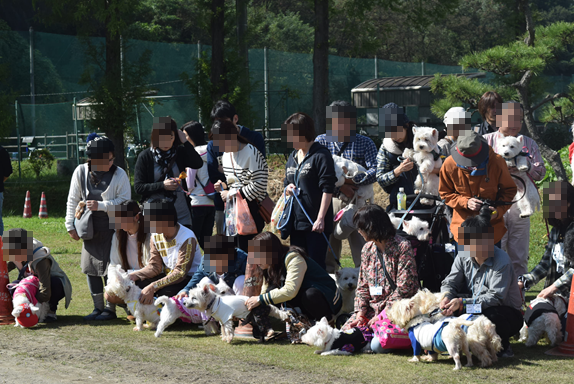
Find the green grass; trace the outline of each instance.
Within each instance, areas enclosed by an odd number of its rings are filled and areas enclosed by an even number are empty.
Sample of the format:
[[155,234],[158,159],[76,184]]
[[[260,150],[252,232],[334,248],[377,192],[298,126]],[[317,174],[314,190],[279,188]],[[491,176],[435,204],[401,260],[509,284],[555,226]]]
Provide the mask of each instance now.
[[[350,357],[322,357],[313,354],[313,348],[302,345],[291,345],[285,342],[263,344],[239,339],[229,346],[216,337],[207,337],[196,327],[183,324],[170,327],[160,339],[155,339],[151,331],[134,333],[122,310],[118,309],[120,319],[95,326],[87,324],[80,318],[93,310],[85,278],[79,267],[81,244],[70,239],[66,232],[61,217],[42,220],[37,218],[5,217],[5,228],[23,227],[33,232],[34,236],[50,247],[55,258],[68,275],[73,285],[73,301],[67,311],[62,307],[58,312],[59,322],[51,325],[43,325],[33,331],[36,337],[57,335],[58,348],[68,345],[83,349],[93,355],[94,363],[102,354],[117,353],[127,360],[137,363],[155,360],[159,354],[169,356],[183,356],[194,351],[223,358],[281,368],[298,373],[321,374],[328,378],[339,378],[361,382],[451,383],[472,382],[560,382],[574,374],[574,364],[564,364],[564,359],[546,356],[544,352],[549,348],[543,345],[528,349],[521,344],[513,344],[516,358],[503,360],[489,369],[467,368],[457,373],[452,373],[453,364],[451,360],[441,358],[438,363],[431,364],[425,363],[417,364],[407,363],[409,353],[383,355],[361,355]],[[536,264],[542,255],[545,243],[546,229],[539,212],[532,219],[530,268]],[[0,327],[0,340],[16,340],[22,330],[11,327]],[[114,372],[121,369],[120,363],[110,362],[106,367],[102,367],[102,372]],[[540,289],[541,284],[527,294],[527,300],[532,299]],[[343,255],[343,265],[348,266],[352,263],[349,255]],[[172,359],[165,359],[166,364],[182,364]],[[77,364],[73,360],[65,364]]]

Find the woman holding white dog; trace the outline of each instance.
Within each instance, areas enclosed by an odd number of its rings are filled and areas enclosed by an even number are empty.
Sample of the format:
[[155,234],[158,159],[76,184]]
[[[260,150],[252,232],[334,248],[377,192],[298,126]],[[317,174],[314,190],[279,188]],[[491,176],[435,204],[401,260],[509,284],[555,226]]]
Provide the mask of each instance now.
[[[496,123],[499,128],[498,132],[488,133],[483,136],[495,152],[499,152],[499,142],[505,137],[509,136],[521,138],[523,147],[521,152],[528,165],[527,177],[523,177],[525,183],[533,183],[544,178],[546,171],[538,145],[531,138],[520,134],[523,112],[522,107],[518,102],[510,101],[502,104],[496,114]],[[501,247],[510,257],[517,275],[524,275],[527,271],[529,254],[530,224],[530,217],[521,218],[518,204],[513,204],[504,215],[504,221],[507,231],[501,241]],[[515,165],[508,168],[511,174],[518,176],[520,172]],[[525,193],[524,198],[529,198]]]
[[[342,329],[347,330],[357,326],[366,325],[370,327],[378,320],[378,315],[389,305],[398,300],[412,297],[420,288],[414,255],[410,242],[397,235],[388,215],[384,209],[377,205],[371,204],[361,208],[356,212],[353,220],[359,231],[367,243],[363,247],[361,264],[355,298],[355,312],[348,320]],[[374,337],[371,346],[374,352],[383,353],[378,337]]]

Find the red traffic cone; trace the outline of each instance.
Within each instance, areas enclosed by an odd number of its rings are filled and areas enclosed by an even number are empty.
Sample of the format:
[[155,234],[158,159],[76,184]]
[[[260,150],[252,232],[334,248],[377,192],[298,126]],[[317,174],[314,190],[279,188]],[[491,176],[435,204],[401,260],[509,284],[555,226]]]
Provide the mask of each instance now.
[[570,357],[574,357],[574,279],[573,279],[571,287],[569,300],[567,321],[566,326],[566,341],[562,342],[556,347],[551,349],[546,352],[547,355]]
[[30,197],[30,193],[28,190],[26,193],[25,203],[24,207],[23,218],[31,218],[32,216],[31,204]]
[[2,239],[0,235],[0,325],[14,324],[14,319],[11,314],[13,309],[12,304],[11,296],[7,288],[7,284],[10,282],[8,273],[7,264],[3,259],[2,246]]
[[[243,295],[248,297],[260,295],[263,279],[258,269],[257,265],[248,263],[246,267],[245,275],[245,279],[243,291]],[[235,337],[244,338],[253,338],[253,329],[251,324],[247,324],[244,326],[238,325],[240,326],[236,327],[234,333]]]
[[47,205],[45,194],[46,193],[42,192],[40,205],[38,217],[41,219],[43,219],[48,218]]

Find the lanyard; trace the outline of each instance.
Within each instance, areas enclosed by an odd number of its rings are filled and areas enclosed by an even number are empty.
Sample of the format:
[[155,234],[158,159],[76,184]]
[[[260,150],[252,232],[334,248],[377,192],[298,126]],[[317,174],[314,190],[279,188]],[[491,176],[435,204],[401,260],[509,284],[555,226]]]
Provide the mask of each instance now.
[[472,288],[473,300],[473,304],[477,303],[476,302],[476,299],[481,292],[483,287],[486,276],[486,271],[483,275],[482,281],[479,289],[477,293],[475,295],[474,286],[474,279],[478,273],[478,269],[475,275],[472,279]]

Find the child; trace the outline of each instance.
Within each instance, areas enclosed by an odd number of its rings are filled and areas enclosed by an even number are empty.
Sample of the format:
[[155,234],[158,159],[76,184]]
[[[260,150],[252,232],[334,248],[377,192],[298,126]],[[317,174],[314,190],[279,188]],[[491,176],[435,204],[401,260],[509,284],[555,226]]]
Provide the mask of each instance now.
[[72,295],[72,289],[70,281],[65,273],[51,255],[49,248],[43,246],[42,242],[34,238],[32,233],[20,228],[16,228],[3,232],[3,250],[4,258],[9,264],[9,270],[16,268],[20,271],[16,283],[30,275],[35,275],[39,281],[39,286],[35,296],[36,300],[40,303],[48,302],[50,307],[45,322],[49,323],[57,320],[56,313],[59,301],[65,297],[65,307],[68,308]]

